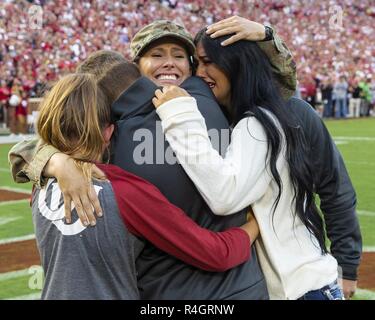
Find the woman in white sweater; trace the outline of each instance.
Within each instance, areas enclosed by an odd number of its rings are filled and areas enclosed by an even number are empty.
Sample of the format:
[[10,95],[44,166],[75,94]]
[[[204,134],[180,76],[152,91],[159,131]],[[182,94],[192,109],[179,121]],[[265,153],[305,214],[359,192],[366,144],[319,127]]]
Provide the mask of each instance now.
[[307,155],[307,148],[303,133],[293,116],[285,112],[284,103],[272,74],[271,66],[267,58],[256,44],[246,41],[240,41],[226,47],[221,47],[221,42],[228,39],[228,36],[211,39],[203,29],[196,37],[198,61],[197,75],[203,78],[211,88],[218,101],[226,111],[234,127],[231,133],[231,142],[224,158],[212,147],[206,128],[205,122],[196,105],[195,99],[182,89],[175,86],[156,91],[153,102],[162,121],[162,126],[167,139],[181,164],[211,208],[217,215],[228,215],[251,205],[259,225],[262,237],[257,242],[257,249],[271,298],[276,299],[342,299],[342,293],[337,283],[338,274],[336,260],[329,254],[325,244],[325,237],[323,223],[314,202],[312,165]]

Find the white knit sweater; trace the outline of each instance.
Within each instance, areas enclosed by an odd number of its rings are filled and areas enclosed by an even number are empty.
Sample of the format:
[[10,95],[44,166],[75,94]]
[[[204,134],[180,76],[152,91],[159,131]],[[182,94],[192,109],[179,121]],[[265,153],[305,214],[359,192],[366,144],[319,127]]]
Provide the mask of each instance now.
[[[296,299],[309,291],[321,288],[337,279],[337,262],[330,254],[322,255],[316,238],[311,235],[298,217],[295,218],[295,207],[292,203],[293,191],[287,163],[282,152],[277,161],[277,165],[282,181],[283,189],[279,203],[274,214],[272,206],[277,196],[278,189],[270,173],[269,164],[266,160],[267,146],[267,139],[262,126],[254,117],[245,118],[238,123],[232,132],[231,141],[224,158],[212,147],[204,120],[197,107],[195,99],[191,97],[181,97],[166,102],[156,110],[162,122],[162,127],[168,141],[179,161],[214,213],[218,215],[229,215],[251,205],[259,225],[261,236],[256,242],[258,257],[266,279],[271,299]],[[275,120],[271,113],[266,112]]]

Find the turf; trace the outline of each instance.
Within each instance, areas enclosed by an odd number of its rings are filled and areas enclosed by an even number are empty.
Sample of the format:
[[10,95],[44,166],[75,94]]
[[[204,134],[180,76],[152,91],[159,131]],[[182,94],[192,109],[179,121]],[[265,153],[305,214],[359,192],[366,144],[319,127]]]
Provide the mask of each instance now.
[[24,184],[16,184],[14,183],[9,169],[8,158],[8,153],[12,145],[6,144],[4,145],[0,145],[0,188],[3,187],[13,187],[30,191],[32,187],[30,183]]
[[29,288],[29,282],[32,278],[31,279],[32,275],[27,275],[22,277],[18,277],[11,279],[0,281],[0,299],[6,299],[33,294],[39,293],[42,291],[40,290],[34,290]]
[[31,211],[28,199],[19,203],[4,205],[0,204],[0,240],[9,238],[25,236],[33,233],[34,231],[32,221]]

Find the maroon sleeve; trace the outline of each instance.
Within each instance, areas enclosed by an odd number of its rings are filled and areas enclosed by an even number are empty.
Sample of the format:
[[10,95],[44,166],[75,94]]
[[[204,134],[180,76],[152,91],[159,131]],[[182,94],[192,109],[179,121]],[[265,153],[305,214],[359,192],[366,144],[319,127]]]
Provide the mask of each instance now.
[[160,249],[189,264],[204,270],[222,272],[241,264],[250,259],[250,239],[247,233],[241,228],[232,228],[222,232],[213,232],[198,225],[191,219],[185,215],[183,211],[169,202],[154,185],[115,166],[108,165],[100,167],[105,173],[111,182],[122,218],[130,232],[138,236],[142,236]]

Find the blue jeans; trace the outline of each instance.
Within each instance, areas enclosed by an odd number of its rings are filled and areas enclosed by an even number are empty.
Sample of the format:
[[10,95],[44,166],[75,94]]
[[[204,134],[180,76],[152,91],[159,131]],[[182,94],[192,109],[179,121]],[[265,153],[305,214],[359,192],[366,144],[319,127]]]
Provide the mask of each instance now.
[[332,117],[332,107],[333,105],[332,100],[328,99],[326,100],[324,100],[324,106],[323,117],[327,118]]
[[343,117],[341,118],[346,118],[347,114],[347,103],[346,99],[336,99],[335,110],[335,117],[338,118]]
[[310,291],[305,294],[297,300],[344,300],[344,297],[342,291],[337,282],[337,281],[334,282],[317,290]]

